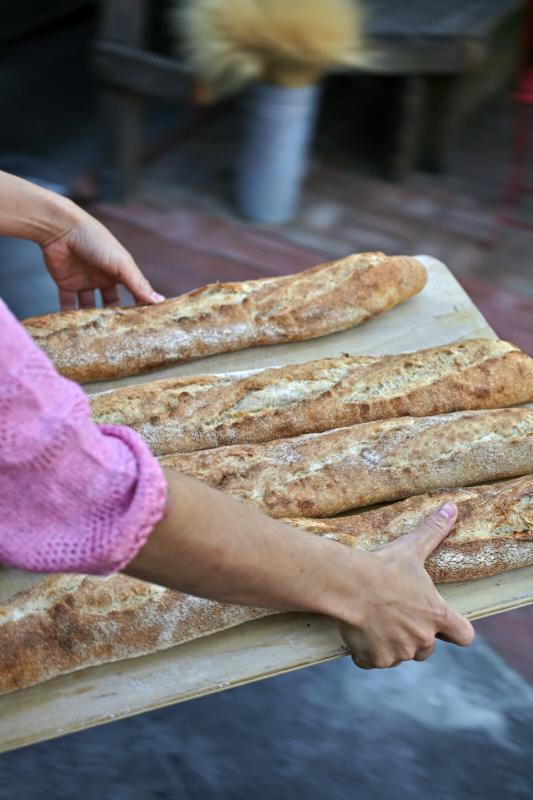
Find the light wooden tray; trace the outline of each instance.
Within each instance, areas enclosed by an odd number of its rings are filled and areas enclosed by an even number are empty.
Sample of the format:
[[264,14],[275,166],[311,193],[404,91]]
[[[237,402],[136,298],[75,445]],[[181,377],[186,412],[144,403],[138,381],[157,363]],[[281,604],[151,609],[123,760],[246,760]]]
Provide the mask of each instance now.
[[[318,615],[304,614],[278,614],[154,654],[79,671],[0,698],[0,752],[214,692],[345,655],[346,651],[333,620]],[[445,266],[433,258],[420,256],[430,275],[427,287],[416,297],[358,328],[311,341],[251,349],[217,356],[140,377],[92,384],[86,388],[90,392],[168,376],[254,369],[349,353],[354,355],[396,353],[474,337],[496,338],[495,334]],[[476,581],[442,585],[437,588],[456,610],[474,619],[533,603],[533,566]],[[0,569],[0,601],[38,582],[40,576]]]

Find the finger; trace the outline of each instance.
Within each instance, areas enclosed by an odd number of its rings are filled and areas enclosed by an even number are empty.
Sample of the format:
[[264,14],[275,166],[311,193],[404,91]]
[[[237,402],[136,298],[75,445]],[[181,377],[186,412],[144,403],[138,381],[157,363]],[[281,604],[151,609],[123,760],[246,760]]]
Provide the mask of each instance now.
[[405,661],[411,659],[403,659],[401,658],[394,661],[364,658],[359,656],[356,654],[352,654],[352,661],[357,667],[364,670],[379,669],[388,669],[396,667]]
[[76,294],[74,291],[70,291],[58,289],[60,309],[63,311],[72,310],[76,310]]
[[100,289],[102,299],[102,303],[104,307],[108,307],[117,306],[121,305],[120,291],[117,285],[105,288]]
[[470,645],[474,641],[475,635],[475,631],[471,623],[464,617],[454,612],[454,616],[450,623],[444,625],[436,635],[437,638],[443,641],[465,647]]
[[78,293],[78,304],[80,309],[85,308],[94,308],[96,304],[95,303],[95,297],[94,290],[79,290]]
[[148,280],[144,276],[132,259],[128,270],[121,270],[120,276],[123,283],[126,287],[133,295],[137,302],[146,303],[158,303],[165,300],[164,296],[154,291]]
[[353,663],[358,667],[365,670],[374,668],[373,661],[370,649],[366,641],[364,636],[361,636],[360,632],[341,622],[338,622],[339,630],[346,644],[348,645]]
[[448,534],[451,530],[455,522],[457,515],[457,508],[453,503],[447,502],[434,511],[411,533],[402,538],[403,545],[409,545],[424,562],[425,560]]
[[421,662],[427,660],[432,654],[434,650],[435,646],[435,641],[429,647],[419,648],[413,657],[413,661]]
[[447,613],[437,632],[436,636],[444,641],[461,646],[468,646],[474,641],[475,635],[474,629],[471,623],[464,617],[446,604]]
[[379,645],[375,647],[370,647],[366,644],[362,642],[351,649],[351,654],[352,660],[356,666],[364,670],[377,669],[385,669],[396,666],[406,660],[410,660],[410,656],[406,658],[405,653],[401,656],[397,647],[391,650],[388,646]]
[[351,657],[354,664],[359,668],[365,670],[370,670],[374,668],[374,665],[368,660],[355,654],[352,654]]

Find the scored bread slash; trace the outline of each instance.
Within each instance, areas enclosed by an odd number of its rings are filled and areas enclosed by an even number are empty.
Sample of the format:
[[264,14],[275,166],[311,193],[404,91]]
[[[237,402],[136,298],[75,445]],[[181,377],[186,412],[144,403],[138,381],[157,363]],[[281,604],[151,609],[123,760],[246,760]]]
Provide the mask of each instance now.
[[459,412],[429,417],[389,419],[259,444],[228,446],[186,454],[160,457],[160,465],[177,469],[273,517],[320,517],[375,503],[397,500],[447,486],[461,486],[533,473],[533,409],[501,409],[497,410]]
[[81,383],[138,374],[215,354],[256,346],[310,339],[355,326],[372,318],[421,291],[427,280],[427,273],[423,265],[414,258],[403,256],[388,257],[382,253],[356,254],[291,275],[244,282],[212,284],[155,305],[68,311],[26,319],[23,324],[35,341],[50,357],[60,373]]
[[[0,694],[26,687],[75,670],[155,652],[262,617],[278,613],[273,610],[225,604],[190,596],[117,573],[109,577],[74,575],[54,575],[46,577],[38,584],[0,604]],[[433,510],[449,499],[457,504],[459,514],[454,529],[426,560],[426,568],[435,583],[476,579],[533,563],[533,474],[525,478],[487,486],[437,491],[354,516],[335,519],[284,519],[287,524],[336,541],[340,544],[368,551],[410,532]]]
[[164,379],[90,395],[92,419],[98,423],[127,425],[141,434],[155,456],[190,452],[235,444],[258,443],[383,419],[408,415],[416,417],[436,415],[461,410],[498,408],[533,401],[533,360],[513,345],[497,339],[474,339],[397,355],[326,358],[289,366],[235,373]]

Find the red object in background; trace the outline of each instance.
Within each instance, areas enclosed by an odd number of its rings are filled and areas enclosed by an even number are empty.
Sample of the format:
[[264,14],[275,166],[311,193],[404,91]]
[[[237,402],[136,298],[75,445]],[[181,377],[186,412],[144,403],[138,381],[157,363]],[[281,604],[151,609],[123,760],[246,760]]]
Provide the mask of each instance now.
[[500,206],[496,215],[497,223],[533,230],[533,223],[522,221],[509,216],[509,211],[518,201],[521,194],[528,193],[533,193],[533,188],[525,183],[531,136],[531,127],[533,119],[533,0],[528,0],[524,29],[523,59],[521,71],[517,84],[510,97],[513,102],[513,127],[510,165]]

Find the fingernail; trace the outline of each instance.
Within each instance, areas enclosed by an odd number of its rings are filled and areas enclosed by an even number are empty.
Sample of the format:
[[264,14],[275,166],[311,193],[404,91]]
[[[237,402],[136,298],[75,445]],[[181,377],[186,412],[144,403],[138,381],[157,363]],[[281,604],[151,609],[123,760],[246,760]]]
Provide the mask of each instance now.
[[454,504],[450,502],[447,502],[441,506],[438,510],[440,514],[448,519],[450,519],[454,517],[456,510],[456,508]]
[[152,292],[151,297],[152,300],[157,303],[162,302],[166,299],[164,296],[156,292]]

